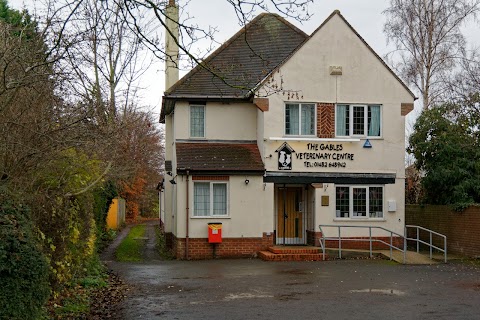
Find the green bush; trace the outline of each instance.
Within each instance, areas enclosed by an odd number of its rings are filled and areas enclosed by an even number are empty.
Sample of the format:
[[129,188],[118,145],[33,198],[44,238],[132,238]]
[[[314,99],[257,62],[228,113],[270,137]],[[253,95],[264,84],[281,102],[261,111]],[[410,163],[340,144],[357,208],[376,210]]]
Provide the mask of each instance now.
[[48,262],[40,250],[34,234],[29,212],[25,206],[14,204],[12,200],[7,200],[0,194],[0,319],[37,319],[42,317],[44,310],[44,306],[50,294],[48,279]]

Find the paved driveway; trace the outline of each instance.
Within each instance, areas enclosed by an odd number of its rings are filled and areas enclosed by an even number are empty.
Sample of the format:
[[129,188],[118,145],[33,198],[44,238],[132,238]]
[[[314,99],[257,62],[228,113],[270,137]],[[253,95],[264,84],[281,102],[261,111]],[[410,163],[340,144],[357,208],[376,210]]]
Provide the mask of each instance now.
[[453,263],[430,266],[405,266],[382,260],[350,260],[315,262],[283,262],[275,263],[258,260],[166,261],[153,260],[147,263],[130,264],[109,261],[109,266],[133,287],[127,299],[118,307],[118,319],[326,319],[480,319],[480,267],[470,264]]

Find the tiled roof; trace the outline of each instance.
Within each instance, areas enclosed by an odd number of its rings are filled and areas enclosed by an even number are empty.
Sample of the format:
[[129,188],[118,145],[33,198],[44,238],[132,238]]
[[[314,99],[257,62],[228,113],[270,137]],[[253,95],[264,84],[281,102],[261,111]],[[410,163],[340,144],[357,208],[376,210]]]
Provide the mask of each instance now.
[[264,170],[264,166],[256,143],[176,143],[177,163],[177,170],[180,171],[190,170],[192,172],[200,172],[221,173],[248,172],[252,173],[263,174]]
[[294,49],[307,39],[308,35],[276,14],[264,13],[258,16],[238,32],[205,60],[204,64],[213,70],[217,77],[201,66],[197,66],[180,80],[165,93],[166,97],[210,96],[221,97],[246,97],[270,72],[287,58]]

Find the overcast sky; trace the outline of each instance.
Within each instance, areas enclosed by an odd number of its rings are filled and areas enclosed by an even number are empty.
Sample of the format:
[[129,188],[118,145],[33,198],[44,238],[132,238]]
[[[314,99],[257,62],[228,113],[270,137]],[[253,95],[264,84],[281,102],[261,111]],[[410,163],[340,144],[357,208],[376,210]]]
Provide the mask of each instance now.
[[[289,19],[289,21],[308,34],[312,33],[334,10],[338,9],[347,20],[376,52],[382,57],[392,49],[391,45],[387,47],[387,40],[383,32],[383,26],[385,22],[385,17],[382,13],[388,6],[390,1],[386,0],[315,0],[309,10],[313,15],[311,19],[303,24]],[[226,0],[191,0],[188,6],[188,15],[193,16],[201,27],[216,26],[220,32],[215,36],[218,42],[222,43],[238,31],[240,27],[234,11]],[[156,113],[158,112],[164,87],[163,64],[158,64],[149,70],[145,77],[145,83],[149,84],[143,95],[145,103],[154,107]],[[464,30],[470,45],[480,46],[480,29],[478,24],[471,24]],[[19,9],[24,6],[32,12],[34,0],[8,0],[11,7]]]

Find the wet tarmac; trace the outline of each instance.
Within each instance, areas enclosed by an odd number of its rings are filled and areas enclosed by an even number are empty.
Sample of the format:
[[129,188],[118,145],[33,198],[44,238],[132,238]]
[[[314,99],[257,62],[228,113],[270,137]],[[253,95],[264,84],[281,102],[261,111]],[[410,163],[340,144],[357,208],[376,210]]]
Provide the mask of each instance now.
[[120,263],[110,260],[107,265],[133,287],[128,296],[118,307],[116,319],[480,319],[480,268],[478,264],[456,262],[429,266],[405,266],[385,260],[343,260],[312,262],[265,262],[258,259],[193,261],[162,261],[152,253],[146,255],[149,259],[141,263]]

